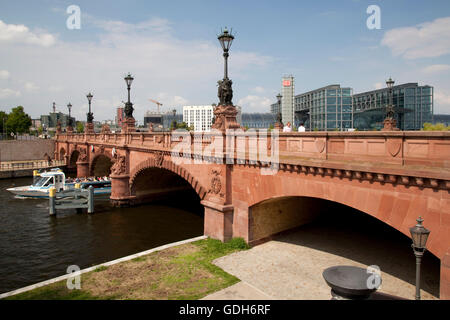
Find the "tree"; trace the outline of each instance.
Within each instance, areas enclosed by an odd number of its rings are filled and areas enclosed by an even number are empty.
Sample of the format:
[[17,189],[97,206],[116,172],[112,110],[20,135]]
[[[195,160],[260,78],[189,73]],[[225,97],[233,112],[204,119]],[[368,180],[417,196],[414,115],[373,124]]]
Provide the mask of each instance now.
[[0,134],[3,134],[4,133],[4,129],[3,124],[4,126],[4,123],[6,128],[7,117],[8,119],[8,114],[6,112],[2,111],[0,111]]
[[423,128],[424,131],[448,131],[450,130],[450,126],[446,126],[442,123],[437,123],[434,125],[430,123],[424,123]]
[[8,134],[12,132],[21,134],[24,133],[28,133],[32,124],[31,117],[27,114],[24,112],[24,108],[22,106],[18,106],[18,107],[12,109],[11,113],[8,116],[6,123]]
[[186,129],[187,131],[188,127],[187,124],[184,122],[180,122],[182,123],[177,123],[177,124],[176,128],[179,129]]
[[76,125],[76,129],[77,133],[83,133],[84,131],[84,126],[82,122],[78,121],[77,121]]

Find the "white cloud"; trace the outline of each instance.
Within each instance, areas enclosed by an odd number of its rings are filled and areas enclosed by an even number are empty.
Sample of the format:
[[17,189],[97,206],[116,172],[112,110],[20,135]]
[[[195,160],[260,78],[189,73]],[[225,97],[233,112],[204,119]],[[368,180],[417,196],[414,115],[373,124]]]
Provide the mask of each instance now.
[[39,32],[35,33],[30,31],[29,28],[24,25],[7,24],[0,20],[0,43],[19,43],[36,45],[46,47],[52,46],[56,42],[56,37],[51,34],[43,32]]
[[0,99],[2,99],[12,97],[19,97],[21,95],[20,91],[17,91],[12,89],[6,88],[2,88],[4,89],[0,89]]
[[48,87],[48,91],[51,92],[61,92],[63,89],[63,87],[59,85],[51,85]]
[[448,94],[440,90],[436,89],[434,91],[434,113],[441,113],[450,114],[450,94]]
[[31,82],[26,82],[24,86],[26,91],[29,92],[34,92],[38,90],[39,90],[39,88],[35,83]]
[[[86,93],[90,91],[94,94],[92,104],[95,120],[114,119],[116,107],[121,105],[121,101],[127,99],[126,85],[123,77],[129,70],[135,78],[131,88],[131,97],[135,110],[133,114],[136,119],[141,121],[146,110],[156,110],[156,105],[147,100],[152,98],[163,103],[162,111],[168,111],[186,104],[207,104],[217,101],[217,80],[223,76],[223,64],[222,51],[214,36],[208,40],[186,38],[183,33],[178,37],[172,34],[169,22],[163,19],[154,19],[134,25],[123,23],[129,32],[115,29],[122,23],[104,25],[98,41],[70,42],[58,41],[51,48],[38,46],[30,50],[23,50],[22,46],[12,43],[5,44],[0,51],[0,59],[14,75],[16,79],[26,79],[42,89],[39,96],[24,95],[20,100],[21,105],[31,108],[30,113],[33,117],[50,112],[53,100],[65,113],[67,102],[71,102],[73,106],[72,112],[77,118],[86,119]],[[252,52],[234,51],[230,58],[230,74],[234,80],[239,81],[251,74],[253,70],[264,68],[274,59]],[[8,102],[12,104],[19,103],[18,99],[11,98]],[[158,30],[158,32],[141,32],[146,29]],[[160,96],[161,91],[166,94]]]
[[402,56],[407,59],[427,58],[443,56],[450,53],[450,17],[446,17],[444,18],[439,18],[431,22],[427,22],[411,27],[406,27],[393,29],[386,32],[381,42],[382,45],[388,46],[391,50],[394,56]]
[[124,33],[137,32],[142,31],[147,32],[151,31],[156,32],[166,32],[171,30],[170,23],[168,20],[160,18],[154,18],[135,24],[126,23],[122,21],[114,20],[105,20],[97,18],[87,14],[82,15],[87,21],[87,22],[100,28],[108,32],[113,33]]
[[9,79],[10,75],[9,71],[5,70],[0,70],[0,78],[1,80],[5,80]]
[[426,67],[422,69],[422,72],[428,74],[432,74],[444,72],[450,70],[450,65],[444,64],[435,64]]
[[376,89],[380,89],[384,87],[383,83],[379,82],[378,82],[374,84],[374,88]]
[[274,101],[266,97],[264,97],[253,95],[247,95],[246,97],[239,99],[237,106],[238,105],[242,107],[242,112],[254,112],[265,113],[270,112],[270,106]]
[[251,90],[257,93],[264,93],[265,91],[265,89],[264,88],[260,86],[257,86],[255,87]]

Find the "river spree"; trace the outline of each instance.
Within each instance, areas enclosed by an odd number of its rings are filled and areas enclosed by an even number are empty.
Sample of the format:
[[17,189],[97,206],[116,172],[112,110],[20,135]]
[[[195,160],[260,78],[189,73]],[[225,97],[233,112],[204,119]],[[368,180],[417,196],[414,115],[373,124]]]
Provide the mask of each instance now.
[[[162,204],[144,205],[132,208],[112,208],[108,200],[96,201],[95,214],[89,215],[85,213],[79,214],[73,209],[58,211],[57,217],[50,217],[48,213],[48,200],[17,199],[5,189],[14,186],[28,185],[32,183],[32,178],[22,178],[9,180],[0,180],[0,294],[9,291],[65,274],[69,265],[78,265],[81,269],[169,243],[198,236],[203,234],[203,217],[201,213]],[[178,205],[184,203],[178,200]]]

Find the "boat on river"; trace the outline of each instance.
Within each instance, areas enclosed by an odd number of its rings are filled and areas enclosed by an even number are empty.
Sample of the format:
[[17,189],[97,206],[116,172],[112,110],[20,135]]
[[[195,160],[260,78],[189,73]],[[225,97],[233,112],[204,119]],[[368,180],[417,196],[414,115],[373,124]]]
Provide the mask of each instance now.
[[56,168],[49,171],[38,173],[34,178],[33,184],[28,186],[24,186],[8,188],[7,190],[17,196],[27,198],[48,198],[50,189],[55,188],[57,193],[66,190],[75,189],[75,185],[79,183],[81,189],[86,189],[93,185],[94,191],[94,196],[105,195],[111,194],[111,181],[107,178],[93,178],[81,179],[67,180],[64,173],[61,169]]

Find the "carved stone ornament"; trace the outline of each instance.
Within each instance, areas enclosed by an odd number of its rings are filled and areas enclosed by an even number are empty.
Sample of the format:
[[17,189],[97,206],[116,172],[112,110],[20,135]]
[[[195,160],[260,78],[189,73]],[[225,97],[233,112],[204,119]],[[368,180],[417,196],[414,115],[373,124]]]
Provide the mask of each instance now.
[[126,157],[121,155],[116,154],[116,156],[113,164],[111,168],[111,172],[116,175],[121,175],[126,173]]
[[321,153],[323,152],[325,148],[325,144],[326,144],[324,139],[318,139],[315,141],[315,145],[318,152]]
[[102,145],[101,145],[98,150],[99,155],[100,154],[103,154],[105,150],[104,146]]
[[87,152],[85,148],[80,148],[79,154],[78,161],[82,162],[86,162],[88,159]]
[[224,195],[225,194],[221,193],[222,187],[222,183],[220,177],[221,171],[219,170],[212,169],[211,172],[213,176],[211,179],[211,183],[210,188],[208,192],[209,193],[215,194],[220,196],[223,197]]
[[387,147],[389,154],[393,157],[394,157],[399,153],[401,149],[402,141],[401,139],[387,139]]
[[164,159],[164,154],[161,152],[157,152],[155,155],[155,162],[156,166],[161,167],[163,163]]
[[163,136],[159,135],[157,135],[155,139],[156,139],[156,143],[160,144],[163,143]]

